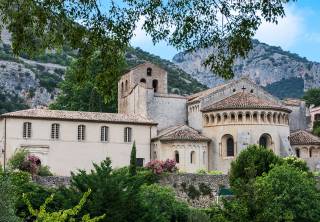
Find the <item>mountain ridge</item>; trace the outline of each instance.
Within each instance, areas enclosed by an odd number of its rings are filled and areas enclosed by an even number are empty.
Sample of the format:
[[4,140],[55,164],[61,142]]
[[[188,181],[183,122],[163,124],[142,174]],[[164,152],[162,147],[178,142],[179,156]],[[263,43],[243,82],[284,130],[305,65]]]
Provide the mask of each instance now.
[[[256,83],[264,87],[267,91],[280,98],[291,97],[300,98],[305,90],[316,87],[320,87],[320,63],[316,62],[312,62],[297,54],[282,50],[281,47],[271,46],[265,43],[262,43],[257,40],[253,40],[253,49],[249,52],[247,57],[243,59],[237,59],[233,67],[236,79],[244,75],[248,76]],[[212,73],[212,72],[202,65],[206,57],[214,51],[212,47],[210,48],[197,50],[191,53],[185,52],[181,52],[175,55],[172,60],[175,64],[201,83],[211,87],[226,81]],[[299,87],[299,94],[292,92],[297,88],[287,88],[288,93],[278,92],[281,91],[281,86],[286,83],[286,79],[292,82],[296,81],[294,85]],[[303,79],[303,88],[301,89],[300,79]]]

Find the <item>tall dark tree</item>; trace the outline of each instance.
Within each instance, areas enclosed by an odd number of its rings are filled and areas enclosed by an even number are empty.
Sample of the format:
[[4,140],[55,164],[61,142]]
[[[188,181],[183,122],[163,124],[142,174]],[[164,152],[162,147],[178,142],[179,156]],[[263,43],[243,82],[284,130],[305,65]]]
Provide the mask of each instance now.
[[136,175],[137,172],[136,171],[137,166],[136,159],[136,145],[134,140],[133,144],[130,157],[129,173],[132,176]]

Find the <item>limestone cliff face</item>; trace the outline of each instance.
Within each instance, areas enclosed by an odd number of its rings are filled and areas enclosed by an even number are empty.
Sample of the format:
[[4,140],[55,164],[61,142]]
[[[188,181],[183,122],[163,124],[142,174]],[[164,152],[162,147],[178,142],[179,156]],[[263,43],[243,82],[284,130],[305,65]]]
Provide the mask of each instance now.
[[[314,87],[320,87],[320,63],[315,62],[311,62],[306,59],[301,57],[296,54],[285,51],[278,47],[268,45],[253,39],[253,48],[245,59],[238,59],[234,65],[235,79],[240,76],[247,75],[257,83],[263,86],[266,86],[285,79],[300,78],[304,80],[304,90]],[[173,62],[182,69],[200,82],[210,87],[214,86],[224,81],[223,79],[216,76],[201,64],[214,49],[209,47],[208,49],[200,49],[192,53],[180,53],[174,56]]]

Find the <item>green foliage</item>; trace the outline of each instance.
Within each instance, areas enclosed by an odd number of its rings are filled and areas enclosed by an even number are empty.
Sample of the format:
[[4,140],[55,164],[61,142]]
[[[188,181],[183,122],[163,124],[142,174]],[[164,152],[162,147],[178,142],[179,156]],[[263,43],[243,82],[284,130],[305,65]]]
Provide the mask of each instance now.
[[10,94],[4,91],[5,90],[1,88],[0,91],[0,114],[2,114],[8,112],[25,109],[29,108],[28,105],[24,104],[24,101],[17,95]]
[[26,158],[29,153],[27,150],[23,149],[17,149],[13,156],[8,160],[8,167],[13,170],[22,170],[22,165]]
[[189,198],[193,200],[194,199],[198,199],[200,197],[201,193],[194,185],[189,185],[187,190],[187,194]]
[[104,75],[104,72],[107,72],[102,60],[100,57],[102,53],[98,53],[86,60],[86,66],[85,68],[82,60],[77,60],[73,62],[66,72],[64,81],[59,84],[60,92],[55,102],[50,105],[50,109],[65,110],[90,111],[105,112],[116,112],[117,103],[117,82],[119,78],[120,68],[124,64],[123,60],[119,65],[119,69],[115,72],[110,73],[110,75]]
[[305,92],[305,96],[304,94],[303,98],[306,102],[306,104],[310,106],[311,105],[320,106],[320,88],[312,88]]
[[255,145],[250,145],[238,155],[238,157],[231,164],[230,175],[229,180],[231,185],[233,189],[239,189],[243,191],[250,181],[251,183],[257,176],[261,176],[263,173],[267,173],[272,167],[274,165],[280,162],[280,158],[274,154],[271,150]]
[[313,124],[313,131],[312,129],[313,134],[316,134],[314,135],[320,136],[320,121],[315,121]]
[[1,174],[0,177],[0,222],[16,222],[21,221],[15,214],[15,202],[17,198],[17,197],[14,191],[14,188],[11,181],[9,176],[7,175]]
[[283,158],[283,163],[281,164],[287,164],[287,165],[298,169],[299,170],[306,172],[309,172],[309,167],[307,165],[306,161],[302,159],[298,158],[294,156],[291,156]]
[[[179,0],[165,1],[136,1],[132,0],[120,1],[111,1],[103,5],[96,0],[71,2],[67,0],[59,1],[47,1],[29,0],[22,3],[18,0],[0,1],[0,11],[3,23],[12,35],[12,45],[14,54],[42,55],[47,49],[61,49],[66,45],[73,49],[78,49],[80,56],[84,61],[98,51],[103,52],[104,65],[107,71],[103,73],[104,77],[111,75],[115,64],[120,61],[113,58],[124,52],[132,37],[137,24],[141,17],[145,18],[142,25],[143,29],[150,35],[155,43],[165,40],[174,47],[191,51],[200,48],[205,48],[212,46],[217,49],[217,53],[209,55],[205,64],[216,73],[225,78],[230,78],[234,76],[232,66],[235,59],[248,53],[252,45],[251,40],[262,21],[276,23],[278,18],[285,16],[284,7],[289,0],[260,2],[253,3],[249,1],[232,1],[227,3],[223,1],[183,1]],[[220,22],[221,15],[227,19],[225,25]],[[20,6],[18,11],[16,5]]]
[[[85,192],[83,196],[78,205],[70,209],[64,210],[60,210],[56,212],[47,212],[46,207],[47,209],[47,205],[53,201],[54,195],[52,195],[46,199],[44,203],[41,205],[39,210],[35,210],[29,200],[28,200],[26,195],[23,195],[23,199],[26,204],[31,215],[35,217],[36,218],[35,222],[59,222],[72,221],[76,221],[74,217],[77,216],[87,200],[87,199],[91,192],[91,190],[90,190],[86,192]],[[87,214],[83,216],[81,221],[86,222],[96,222],[101,220],[106,216],[104,215],[90,219],[90,218],[89,214]]]
[[280,81],[269,84],[264,89],[273,95],[281,99],[290,98],[302,98],[304,94],[304,81],[302,78],[294,77],[293,78],[285,79],[280,80]]
[[130,159],[129,172],[130,176],[135,176],[137,172],[136,171],[137,166],[135,165],[137,165],[136,160],[136,146],[135,141],[134,141],[131,152]]
[[187,221],[189,210],[188,205],[185,203],[177,201],[175,197],[174,193],[172,189],[168,187],[163,187],[157,184],[153,184],[151,185],[143,185],[140,190],[139,195],[139,201],[141,204],[142,209],[144,213],[141,218],[136,221],[152,221],[163,222],[176,221],[178,222]]
[[36,173],[40,176],[53,176],[53,175],[50,170],[51,169],[47,166],[42,166],[42,164],[39,168],[38,173]]
[[209,217],[205,211],[201,209],[191,209],[188,215],[188,222],[210,222],[210,218]]
[[199,186],[199,191],[200,191],[202,195],[211,195],[212,191],[212,190],[208,185],[204,183],[200,183]]
[[257,221],[273,221],[277,222],[284,221],[320,221],[320,194],[316,187],[314,178],[310,178],[307,173],[289,165],[284,164],[276,166],[268,173],[257,179],[254,185],[255,195],[255,200],[254,204],[256,205],[257,213],[255,216]]

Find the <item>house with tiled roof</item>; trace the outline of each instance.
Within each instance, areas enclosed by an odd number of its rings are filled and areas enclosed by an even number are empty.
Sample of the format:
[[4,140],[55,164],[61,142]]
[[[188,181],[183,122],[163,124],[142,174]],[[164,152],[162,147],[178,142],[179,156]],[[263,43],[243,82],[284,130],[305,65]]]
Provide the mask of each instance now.
[[[304,152],[297,153],[297,147],[313,146],[312,155],[317,158],[316,151],[320,148],[314,144],[306,144],[314,137],[310,135],[306,136],[304,132],[290,134],[290,130],[295,130],[305,123],[295,121],[301,118],[301,102],[293,101],[281,101],[267,92],[247,77],[231,80],[210,89],[187,96],[177,95],[168,93],[167,71],[149,62],[145,62],[127,71],[120,79],[118,83],[118,113],[109,113],[70,111],[63,111],[43,109],[32,109],[3,114],[0,118],[0,147],[2,151],[0,158],[2,165],[6,165],[9,158],[19,149],[26,149],[30,152],[40,157],[43,164],[48,165],[55,174],[62,175],[67,175],[78,169],[91,170],[93,162],[99,162],[107,157],[111,159],[113,167],[121,167],[129,164],[132,144],[136,141],[137,153],[137,163],[141,166],[154,159],[175,159],[180,170],[192,173],[200,169],[209,170],[218,170],[227,173],[230,168],[230,164],[248,145],[256,144],[271,150],[279,156],[300,155]],[[293,141],[302,141],[303,145],[297,144]]]
[[305,130],[299,130],[292,132],[290,136],[290,143],[296,154],[296,156],[306,161],[306,162],[310,169],[316,170],[320,171],[320,137],[317,136],[312,134],[312,133]]

